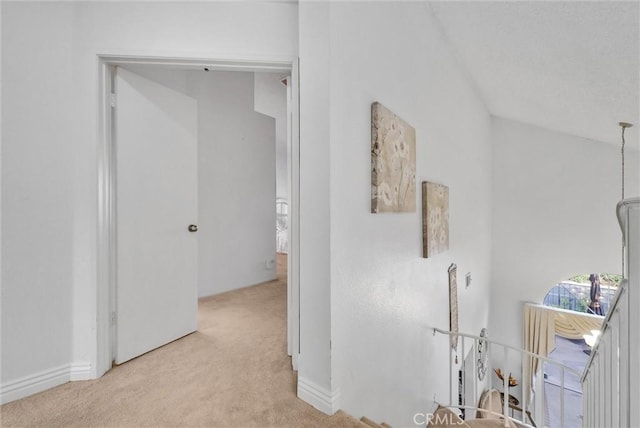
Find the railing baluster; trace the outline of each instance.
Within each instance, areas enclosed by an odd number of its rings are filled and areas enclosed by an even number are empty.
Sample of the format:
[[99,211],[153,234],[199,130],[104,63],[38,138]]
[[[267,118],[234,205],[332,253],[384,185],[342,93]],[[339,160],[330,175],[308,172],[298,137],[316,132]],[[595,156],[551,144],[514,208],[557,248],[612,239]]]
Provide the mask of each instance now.
[[474,345],[473,349],[474,355],[474,360],[475,364],[473,366],[473,395],[472,393],[473,398],[473,402],[474,406],[477,406],[478,402],[477,392],[478,390],[477,386],[478,376],[478,366],[477,362],[478,350],[478,345],[479,341],[476,339],[474,339]]
[[587,404],[590,400],[590,388],[587,382],[583,383],[583,398],[582,402],[583,416],[583,427],[587,428],[590,427],[590,417],[589,410]]
[[461,352],[462,352],[460,369],[461,375],[459,375],[462,384],[460,389],[461,391],[461,399],[458,401],[461,401],[463,406],[467,405],[466,404],[466,364],[465,341],[465,337],[461,336],[463,337],[458,338],[462,341]]
[[[630,426],[629,412],[630,400],[630,375],[629,371],[630,357],[630,328],[629,323],[630,319],[629,314],[629,299],[628,296],[620,307],[620,332],[622,339],[619,344],[619,356],[620,360],[619,369],[619,379],[621,379],[620,390],[620,426]],[[621,291],[626,294],[626,288]]]
[[583,427],[587,428],[590,427],[590,416],[589,409],[587,404],[590,400],[590,387],[586,381],[583,385],[583,398],[582,402],[583,418]]
[[526,413],[528,408],[528,404],[526,398],[528,392],[525,389],[525,385],[529,385],[528,381],[525,382],[525,369],[528,362],[528,357],[522,352],[521,365],[521,398],[522,400],[521,405],[522,409],[521,416],[521,421],[525,423]]
[[560,404],[560,428],[564,428],[564,410],[565,388],[565,372],[564,367],[561,367],[561,373]]
[[620,405],[619,370],[619,366],[620,362],[619,357],[619,326],[620,318],[618,309],[616,309],[615,317],[616,323],[613,328],[612,335],[612,342],[611,346],[613,355],[613,372],[610,377],[612,384],[612,410],[613,408],[611,426],[620,426],[620,417],[619,419]]
[[613,329],[614,327],[607,329],[606,338],[606,344],[609,345],[605,347],[607,356],[607,365],[608,371],[605,375],[607,384],[606,386],[607,402],[608,409],[607,410],[607,426],[613,426],[613,415],[614,411],[613,402],[613,396],[617,392],[613,390],[613,378],[615,362],[613,358]]
[[449,399],[450,403],[453,403],[453,393],[452,388],[453,388],[452,384],[453,380],[452,375],[453,377],[453,369],[452,365],[453,365],[452,359],[453,355],[453,349],[451,345],[451,336],[449,336],[448,344],[449,352]]
[[509,375],[507,372],[506,367],[508,367],[508,348],[504,347],[504,354],[503,367],[505,368],[503,371],[503,401],[502,399],[503,405],[503,414],[505,418],[504,422],[504,426],[507,427],[508,425],[508,418],[509,412],[508,414],[509,404]]
[[588,408],[588,403],[591,401],[592,397],[591,385],[589,383],[583,384],[583,388],[586,388],[587,399],[583,399],[583,414],[584,426],[586,427],[590,427],[592,418],[591,417],[591,411],[589,407]]
[[610,426],[610,413],[611,415],[610,397],[611,393],[609,385],[610,385],[609,378],[611,374],[611,362],[609,350],[610,340],[609,342],[610,329],[607,329],[601,333],[601,341],[600,348],[602,365],[601,368],[601,376],[603,392],[603,398],[601,401],[601,406],[603,406],[603,426]]
[[[598,339],[598,352],[596,356],[598,361],[598,379],[599,383],[600,399],[597,407],[599,408],[599,426],[605,427],[607,423],[607,411],[608,413],[606,395],[606,377],[608,365],[607,366],[606,351],[604,345],[606,342],[604,335],[602,333]],[[602,344],[602,347],[599,345]]]
[[598,361],[600,361],[599,367],[600,367],[599,373],[600,383],[600,388],[603,393],[600,402],[601,409],[600,410],[600,426],[603,427],[607,426],[607,409],[605,408],[607,404],[606,389],[607,391],[607,355],[604,349],[599,349]]
[[598,417],[598,406],[593,405],[596,399],[598,388],[597,364],[597,360],[594,358],[592,368],[592,374],[591,378],[593,395],[591,403],[592,415],[592,423],[594,427],[597,425]]
[[536,390],[537,390],[535,400],[536,420],[541,421],[542,426],[544,426],[545,416],[545,408],[544,404],[546,396],[544,385],[544,366],[545,360],[543,360],[539,357],[535,357],[538,362],[538,371],[536,374],[536,381],[537,385]]
[[595,428],[596,427],[597,415],[597,411],[598,407],[594,405],[597,395],[597,383],[595,377],[593,377],[591,381],[591,397],[592,395],[591,404],[591,426]]
[[[522,380],[521,384],[522,404],[521,420],[523,425],[530,427],[533,420],[540,427],[544,426],[545,421],[544,402],[545,404],[544,364],[548,363],[560,367],[562,373],[561,394],[561,400],[565,399],[564,395],[566,391],[566,372],[581,376],[578,371],[559,362],[522,349],[483,338],[490,351],[497,351],[497,347],[503,347],[503,382],[502,393],[503,398],[501,412],[503,413],[505,426],[508,426],[508,419],[511,419],[510,413],[509,400],[510,351],[515,351],[521,355],[522,368]],[[431,328],[434,335],[440,333],[448,336],[447,344],[449,348],[449,391],[450,401],[447,407],[456,407],[477,410],[477,407],[469,405],[466,395],[467,387],[464,377],[467,373],[465,368],[466,362],[465,355],[467,347],[465,338],[473,338],[474,348],[476,351],[480,337],[459,332],[455,333],[435,328]],[[455,334],[461,340],[463,381],[462,388],[463,404],[458,404],[457,397],[457,389],[454,394],[454,380],[457,388],[458,378],[454,378],[454,350],[451,346],[451,337]],[[530,358],[537,362],[538,369],[535,374],[535,397],[531,404],[527,403],[525,386],[530,387],[532,382],[526,380],[526,369]],[[478,355],[474,354],[473,383],[473,392],[474,404],[477,405],[478,399],[478,387],[476,359]],[[590,426],[599,427],[603,425],[593,424],[595,418],[591,418],[585,407],[584,414],[584,426]],[[600,359],[594,359],[595,378],[600,378]],[[490,380],[493,371],[493,359],[489,357],[487,373]],[[564,402],[561,402],[561,426],[565,426]],[[489,388],[495,388],[493,380],[488,381]],[[531,413],[532,419],[530,421],[527,411]],[[598,406],[592,406],[592,410],[596,411]],[[592,402],[591,398],[587,398],[588,402]],[[455,403],[452,398],[456,399]]]
[[[595,363],[594,370],[594,378],[595,386],[596,400],[597,398],[597,392],[601,390],[600,373],[600,359],[596,358],[594,362]],[[599,405],[595,405],[595,402],[592,402],[593,406],[595,410],[594,424],[597,426],[601,426],[602,422],[601,417],[601,409]]]

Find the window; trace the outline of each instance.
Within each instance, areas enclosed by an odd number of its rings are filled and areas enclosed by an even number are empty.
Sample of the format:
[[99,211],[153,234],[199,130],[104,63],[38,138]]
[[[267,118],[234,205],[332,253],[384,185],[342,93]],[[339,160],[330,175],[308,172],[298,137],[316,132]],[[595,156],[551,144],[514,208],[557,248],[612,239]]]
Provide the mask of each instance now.
[[[581,274],[560,282],[550,289],[543,301],[543,305],[553,307],[585,313],[595,313],[591,305],[591,285],[590,278],[591,274]],[[598,315],[605,315],[614,296],[622,276],[615,274],[599,274],[600,282],[600,297],[599,301],[602,313]]]

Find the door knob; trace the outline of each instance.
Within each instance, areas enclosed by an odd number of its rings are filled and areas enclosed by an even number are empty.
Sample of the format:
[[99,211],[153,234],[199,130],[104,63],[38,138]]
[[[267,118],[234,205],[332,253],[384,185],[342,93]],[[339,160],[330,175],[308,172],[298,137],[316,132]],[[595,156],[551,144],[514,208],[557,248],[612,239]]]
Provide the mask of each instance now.
[[196,232],[198,231],[198,227],[199,226],[195,225],[192,224],[188,226],[188,231],[191,232]]

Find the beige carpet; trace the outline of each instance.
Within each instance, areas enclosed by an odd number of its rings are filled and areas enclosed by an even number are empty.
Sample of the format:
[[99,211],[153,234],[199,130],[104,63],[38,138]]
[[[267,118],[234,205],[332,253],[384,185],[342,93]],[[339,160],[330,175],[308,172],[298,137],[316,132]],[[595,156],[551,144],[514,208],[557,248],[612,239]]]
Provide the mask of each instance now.
[[51,427],[84,427],[99,426],[124,427],[363,427],[360,422],[341,412],[329,417],[298,399],[295,394],[296,373],[291,370],[290,358],[286,354],[286,277],[282,268],[285,258],[279,257],[280,280],[203,299],[199,306],[199,331],[115,368],[99,379],[91,381],[72,382],[27,398],[3,405],[0,414],[2,427],[32,426]]

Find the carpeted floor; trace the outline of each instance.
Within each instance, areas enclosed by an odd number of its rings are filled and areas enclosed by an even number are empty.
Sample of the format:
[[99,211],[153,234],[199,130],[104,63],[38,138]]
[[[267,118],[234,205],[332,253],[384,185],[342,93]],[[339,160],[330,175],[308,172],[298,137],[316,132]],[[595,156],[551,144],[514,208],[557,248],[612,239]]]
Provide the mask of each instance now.
[[283,269],[287,259],[279,257],[279,280],[203,299],[199,305],[199,331],[113,369],[101,378],[93,381],[72,382],[27,398],[1,406],[0,423],[2,427],[93,427],[97,426],[126,427],[363,427],[360,422],[341,412],[329,417],[298,399],[295,394],[296,373],[291,370],[290,358],[286,354],[286,276]]

